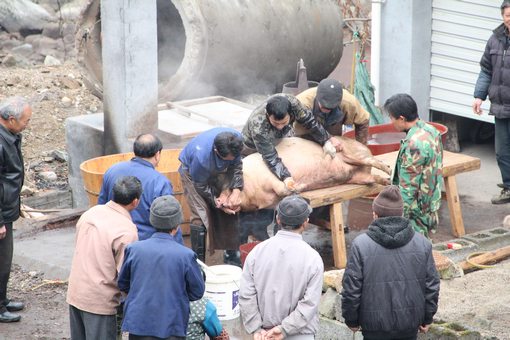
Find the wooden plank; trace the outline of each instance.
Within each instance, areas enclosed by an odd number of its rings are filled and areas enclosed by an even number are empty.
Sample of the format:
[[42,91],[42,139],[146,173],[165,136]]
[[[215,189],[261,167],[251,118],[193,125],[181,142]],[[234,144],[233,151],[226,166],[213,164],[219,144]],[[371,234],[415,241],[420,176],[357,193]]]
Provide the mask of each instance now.
[[452,227],[452,232],[455,237],[460,237],[465,235],[465,232],[463,220],[458,192],[455,175],[449,177],[445,177],[444,180],[448,205],[449,211]]
[[343,223],[343,216],[341,203],[335,203],[330,206],[331,231],[332,233],[332,246],[334,254],[334,263],[335,267],[340,269],[345,268],[347,260],[346,248],[345,243]]
[[299,195],[309,200],[312,208],[329,205],[340,202],[360,197],[379,193],[385,187],[378,184],[367,185],[349,184],[345,184],[337,186],[304,192]]
[[331,222],[324,219],[316,217],[309,217],[309,223],[313,224],[321,228],[331,230]]
[[[490,252],[474,257],[470,259],[471,262],[477,264],[484,264],[495,261],[503,259],[510,256],[510,246],[505,246],[507,247],[500,248]],[[463,270],[474,268],[474,266],[465,261],[459,263]]]

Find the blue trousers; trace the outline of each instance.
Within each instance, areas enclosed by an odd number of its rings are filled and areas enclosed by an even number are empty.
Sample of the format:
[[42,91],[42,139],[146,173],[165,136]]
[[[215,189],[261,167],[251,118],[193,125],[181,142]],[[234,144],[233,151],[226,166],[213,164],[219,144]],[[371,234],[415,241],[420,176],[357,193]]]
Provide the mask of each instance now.
[[503,184],[510,188],[510,119],[501,119],[495,118],[495,147],[497,163],[501,173]]

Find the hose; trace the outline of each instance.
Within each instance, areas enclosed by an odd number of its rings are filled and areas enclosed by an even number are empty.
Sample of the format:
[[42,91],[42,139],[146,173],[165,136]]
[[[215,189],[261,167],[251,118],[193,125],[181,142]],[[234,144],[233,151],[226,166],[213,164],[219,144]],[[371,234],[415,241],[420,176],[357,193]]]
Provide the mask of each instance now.
[[487,265],[477,264],[469,260],[474,256],[479,255],[481,255],[486,253],[488,252],[474,252],[467,256],[466,261],[469,264],[474,267],[479,268],[486,269],[495,267],[493,266],[495,265]]

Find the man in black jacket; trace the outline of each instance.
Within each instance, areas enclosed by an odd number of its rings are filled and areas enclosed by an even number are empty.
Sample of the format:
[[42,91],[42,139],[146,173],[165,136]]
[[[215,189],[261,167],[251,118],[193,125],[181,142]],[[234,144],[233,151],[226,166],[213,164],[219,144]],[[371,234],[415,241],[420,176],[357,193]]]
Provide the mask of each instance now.
[[437,309],[440,281],[433,257],[431,243],[422,235],[414,231],[411,222],[403,216],[403,202],[399,187],[392,185],[387,187],[374,199],[373,206],[374,220],[365,234],[359,236],[353,241],[343,277],[342,302],[342,314],[348,327],[353,331],[358,331],[360,327],[365,339],[398,339],[407,340],[416,339],[418,332],[425,333],[432,322]]
[[20,193],[23,185],[24,175],[24,168],[21,150],[21,131],[28,127],[32,111],[27,101],[20,97],[13,97],[5,100],[0,106],[0,221],[0,322],[12,322],[19,321],[22,317],[11,312],[23,309],[24,304],[10,301],[6,298],[7,284],[9,279],[12,261],[13,249],[13,242],[12,223],[20,217]]

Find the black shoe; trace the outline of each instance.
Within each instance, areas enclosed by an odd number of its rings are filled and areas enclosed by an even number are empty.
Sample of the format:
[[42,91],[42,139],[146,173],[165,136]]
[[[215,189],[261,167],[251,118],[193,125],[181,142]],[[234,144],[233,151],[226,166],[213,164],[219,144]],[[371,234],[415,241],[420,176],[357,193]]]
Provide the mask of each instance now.
[[20,321],[21,317],[20,315],[16,315],[8,311],[0,315],[0,322],[6,323],[9,322],[15,322]]
[[497,186],[503,189],[508,189],[509,187],[509,186],[503,183],[499,183],[498,185],[497,183]]
[[14,302],[10,301],[6,306],[7,310],[10,312],[19,311],[23,309],[24,307],[24,303],[20,302]]

